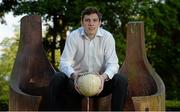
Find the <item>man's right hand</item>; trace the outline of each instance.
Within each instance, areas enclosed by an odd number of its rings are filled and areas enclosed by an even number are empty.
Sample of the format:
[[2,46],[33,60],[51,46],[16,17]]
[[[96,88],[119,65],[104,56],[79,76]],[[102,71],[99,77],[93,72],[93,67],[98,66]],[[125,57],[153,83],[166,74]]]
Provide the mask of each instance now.
[[79,74],[77,73],[72,73],[70,79],[71,77],[74,81],[74,86],[76,90],[79,94],[81,94],[79,90],[79,85],[78,87],[77,81],[79,77]]

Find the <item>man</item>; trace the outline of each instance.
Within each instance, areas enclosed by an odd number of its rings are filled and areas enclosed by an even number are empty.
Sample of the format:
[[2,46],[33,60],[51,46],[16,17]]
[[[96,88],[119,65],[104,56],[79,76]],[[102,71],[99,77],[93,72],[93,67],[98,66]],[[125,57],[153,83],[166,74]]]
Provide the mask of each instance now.
[[102,83],[101,88],[100,87],[98,93],[95,97],[100,97],[105,96],[112,93],[111,110],[123,110],[123,107],[127,92],[127,79],[121,75],[117,74],[119,69],[118,60],[115,48],[115,41],[111,33],[101,28],[100,29],[102,14],[98,12],[96,8],[89,7],[82,11],[81,20],[81,27],[71,32],[66,41],[65,47],[60,60],[60,70],[61,72],[57,75],[55,77],[51,84],[51,95],[53,104],[58,108],[63,105],[62,101],[63,103],[62,93],[66,94],[71,101],[66,105],[63,106],[72,106],[66,108],[77,110],[80,108],[79,105],[83,97],[80,93],[78,85],[75,83],[78,78],[80,73],[89,72],[96,72],[101,79]]

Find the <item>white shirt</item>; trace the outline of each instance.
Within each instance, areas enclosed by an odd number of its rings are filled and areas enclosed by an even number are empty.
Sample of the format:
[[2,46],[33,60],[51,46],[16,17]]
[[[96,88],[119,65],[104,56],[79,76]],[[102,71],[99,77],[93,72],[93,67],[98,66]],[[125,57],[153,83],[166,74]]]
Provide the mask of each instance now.
[[65,73],[69,78],[71,74],[75,72],[77,73],[90,72],[98,72],[99,74],[103,74],[103,73],[107,74],[110,79],[117,73],[119,68],[117,54],[116,55],[115,45],[115,41],[111,33],[99,27],[95,37],[91,40],[86,36],[84,31],[83,27],[80,27],[80,28],[73,31],[70,34],[66,40],[66,42],[63,53],[62,54],[60,60],[60,71]]

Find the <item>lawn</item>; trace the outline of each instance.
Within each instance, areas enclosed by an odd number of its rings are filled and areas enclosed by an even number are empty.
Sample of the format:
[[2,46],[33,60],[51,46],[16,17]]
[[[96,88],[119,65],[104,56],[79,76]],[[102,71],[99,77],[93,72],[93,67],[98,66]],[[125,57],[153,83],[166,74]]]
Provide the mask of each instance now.
[[180,101],[174,100],[166,100],[166,110],[169,111],[176,111],[180,110]]

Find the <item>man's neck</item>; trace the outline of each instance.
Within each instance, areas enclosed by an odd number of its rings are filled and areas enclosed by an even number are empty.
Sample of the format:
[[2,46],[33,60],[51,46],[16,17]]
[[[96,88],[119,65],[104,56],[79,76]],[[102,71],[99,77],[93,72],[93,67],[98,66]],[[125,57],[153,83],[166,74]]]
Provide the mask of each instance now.
[[87,35],[87,37],[91,40],[95,38],[95,35]]
[[90,35],[85,32],[85,35],[91,40],[95,38],[95,35]]

